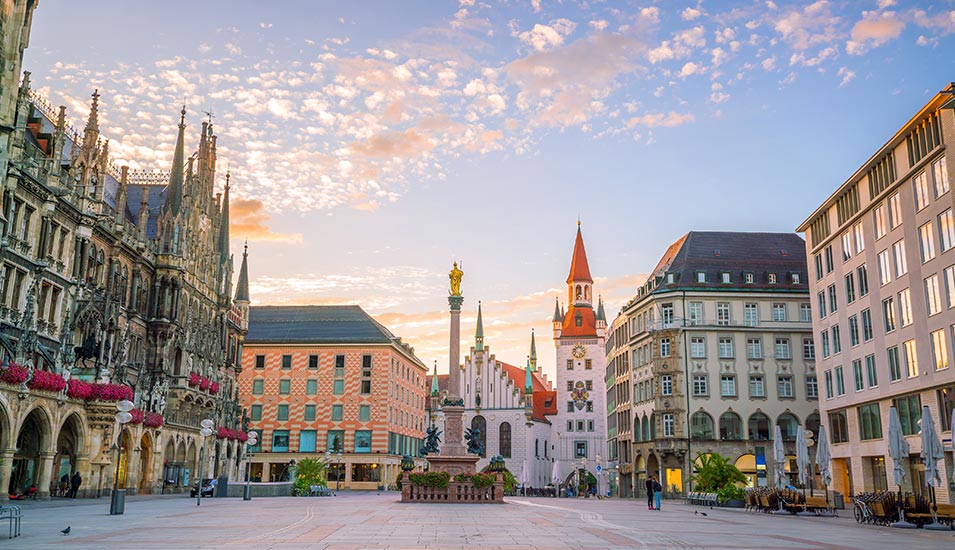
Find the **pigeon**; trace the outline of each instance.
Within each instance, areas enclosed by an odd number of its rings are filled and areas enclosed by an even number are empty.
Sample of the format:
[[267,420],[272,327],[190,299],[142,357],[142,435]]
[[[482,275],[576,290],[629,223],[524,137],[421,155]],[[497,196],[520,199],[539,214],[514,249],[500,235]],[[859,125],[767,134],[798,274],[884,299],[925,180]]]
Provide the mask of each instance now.
[[701,512],[699,513],[703,516],[707,516],[707,513],[703,512]]
[[64,535],[69,535],[69,534],[71,531],[71,526],[67,526],[65,529],[61,530],[61,533]]

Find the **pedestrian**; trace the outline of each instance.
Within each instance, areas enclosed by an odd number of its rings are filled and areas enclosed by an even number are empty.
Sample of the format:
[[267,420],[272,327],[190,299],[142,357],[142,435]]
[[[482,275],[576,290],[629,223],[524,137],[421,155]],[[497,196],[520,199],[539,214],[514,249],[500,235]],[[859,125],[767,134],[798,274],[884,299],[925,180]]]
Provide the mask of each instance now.
[[647,498],[648,510],[654,510],[654,493],[653,489],[655,481],[654,476],[652,475],[646,479],[645,483]]
[[70,477],[68,473],[64,473],[61,477],[59,481],[58,496],[63,497],[69,496],[68,495],[70,487]]
[[69,495],[71,499],[76,499],[77,493],[80,486],[82,482],[82,478],[79,472],[77,470],[73,475],[70,481],[71,486]]
[[654,501],[656,510],[661,510],[662,486],[658,481],[654,480],[653,489]]

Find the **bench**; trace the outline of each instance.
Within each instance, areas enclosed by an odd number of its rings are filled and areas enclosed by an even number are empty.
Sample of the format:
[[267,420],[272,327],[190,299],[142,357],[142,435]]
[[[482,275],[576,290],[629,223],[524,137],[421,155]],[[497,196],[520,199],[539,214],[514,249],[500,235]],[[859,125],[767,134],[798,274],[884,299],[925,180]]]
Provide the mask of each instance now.
[[[947,504],[941,503],[937,505],[937,518],[940,523],[946,524],[955,528],[955,504]],[[906,519],[911,519],[920,524],[932,521],[933,515],[930,511],[926,512],[905,512]]]
[[334,496],[334,494],[331,490],[324,486],[314,485],[310,487],[309,496]]
[[22,512],[20,506],[2,506],[0,509],[0,521],[4,520],[8,521],[9,530],[9,534],[8,538],[12,538],[20,536],[20,525],[22,516]]
[[714,506],[718,504],[717,493],[712,493],[692,492],[687,494],[687,499],[688,503],[693,504]]

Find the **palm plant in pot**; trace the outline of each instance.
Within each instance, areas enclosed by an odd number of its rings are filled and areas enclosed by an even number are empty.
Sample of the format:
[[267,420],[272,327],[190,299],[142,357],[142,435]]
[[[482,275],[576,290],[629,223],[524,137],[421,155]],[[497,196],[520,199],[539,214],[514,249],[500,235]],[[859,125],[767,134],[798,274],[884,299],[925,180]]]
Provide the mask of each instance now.
[[747,480],[746,476],[731,462],[729,458],[716,453],[700,453],[697,458],[697,471],[692,479],[696,491],[706,493],[716,493],[718,502],[722,505],[730,507],[740,507],[744,505],[745,492],[739,484],[745,484]]

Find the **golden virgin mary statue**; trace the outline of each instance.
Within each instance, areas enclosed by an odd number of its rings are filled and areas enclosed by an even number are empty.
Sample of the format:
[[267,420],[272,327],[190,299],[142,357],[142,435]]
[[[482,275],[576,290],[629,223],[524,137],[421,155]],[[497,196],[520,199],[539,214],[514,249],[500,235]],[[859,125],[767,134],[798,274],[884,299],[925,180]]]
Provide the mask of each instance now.
[[453,268],[449,273],[450,285],[450,292],[452,296],[461,296],[461,283],[464,272],[458,268],[458,263],[454,261]]

